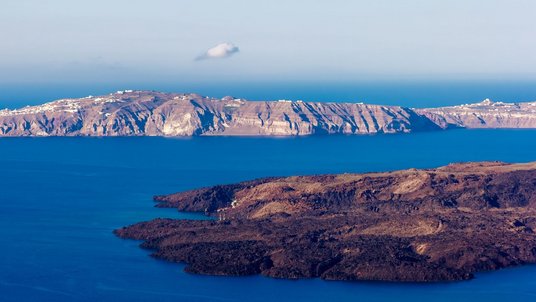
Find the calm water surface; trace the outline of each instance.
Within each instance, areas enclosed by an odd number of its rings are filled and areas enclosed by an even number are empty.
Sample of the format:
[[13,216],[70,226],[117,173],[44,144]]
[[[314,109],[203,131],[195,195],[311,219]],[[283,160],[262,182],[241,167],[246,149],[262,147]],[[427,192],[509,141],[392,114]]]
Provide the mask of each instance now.
[[536,101],[536,81],[500,81],[496,80],[476,81],[440,81],[408,80],[406,81],[363,81],[330,83],[326,82],[313,83],[309,82],[265,82],[237,83],[233,82],[225,83],[160,83],[147,84],[141,83],[116,83],[81,85],[58,84],[32,85],[25,84],[17,85],[0,83],[0,108],[16,108],[28,105],[40,104],[46,101],[67,98],[84,97],[88,95],[98,95],[126,89],[167,91],[168,92],[193,92],[213,97],[221,97],[229,95],[252,100],[274,100],[283,99],[330,102],[361,102],[386,105],[396,105],[412,107],[434,107],[478,102],[486,98],[497,101],[510,102]]
[[536,267],[530,266],[477,275],[476,279],[468,282],[439,284],[413,284],[330,282],[319,280],[288,281],[257,277],[215,277],[190,275],[182,272],[182,266],[152,259],[147,251],[138,248],[139,242],[118,239],[111,233],[114,228],[157,217],[201,219],[199,215],[178,213],[171,209],[155,209],[150,196],[210,185],[228,183],[265,176],[305,174],[380,171],[414,167],[433,167],[459,161],[494,160],[521,162],[536,160],[536,130],[455,130],[443,132],[374,136],[325,136],[298,138],[253,138],[207,137],[184,139],[146,138],[28,138],[0,139],[0,287],[0,301],[324,301],[416,301],[424,299],[435,301],[504,301],[508,299],[536,301]]

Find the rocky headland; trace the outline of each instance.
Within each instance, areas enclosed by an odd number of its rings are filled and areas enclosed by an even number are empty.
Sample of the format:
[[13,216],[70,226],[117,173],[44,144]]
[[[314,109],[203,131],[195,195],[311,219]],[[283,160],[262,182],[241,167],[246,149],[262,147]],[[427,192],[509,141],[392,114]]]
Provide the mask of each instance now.
[[536,163],[510,164],[495,162],[454,164],[434,169],[419,170],[415,169],[380,173],[326,175],[268,178],[227,185],[222,185],[155,197],[158,206],[203,213],[214,216],[215,220],[199,221],[160,219],[139,223],[114,231],[120,238],[143,240],[142,247],[153,250],[153,256],[167,261],[185,263],[187,272],[202,274],[239,276],[257,274],[279,278],[319,278],[333,280],[375,280],[405,282],[426,282],[464,280],[472,278],[474,273],[536,262]]
[[4,136],[164,136],[235,135],[280,136],[326,134],[354,134],[405,133],[421,131],[433,131],[456,128],[536,128],[536,102],[528,103],[503,103],[486,100],[480,103],[449,107],[426,109],[418,109],[396,106],[388,106],[351,103],[309,102],[283,100],[275,101],[249,101],[232,97],[226,97],[219,99],[206,97],[194,94],[163,93],[151,91],[138,91],[126,90],[102,96],[92,96],[76,99],[64,99],[40,105],[11,110],[7,109],[0,110],[0,137]]

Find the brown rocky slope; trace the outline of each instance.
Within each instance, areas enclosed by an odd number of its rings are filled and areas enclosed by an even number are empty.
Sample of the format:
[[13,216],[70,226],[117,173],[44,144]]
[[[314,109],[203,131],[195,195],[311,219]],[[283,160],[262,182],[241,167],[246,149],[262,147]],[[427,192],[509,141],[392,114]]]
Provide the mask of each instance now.
[[456,164],[429,170],[408,170],[380,173],[307,176],[263,179],[231,185],[223,185],[164,196],[155,196],[159,206],[189,211],[199,211],[216,216],[217,220],[198,221],[159,219],[122,228],[115,231],[118,237],[143,240],[142,247],[154,250],[153,256],[173,262],[187,263],[186,272],[215,275],[245,275],[258,274],[281,278],[320,278],[334,280],[370,280],[427,282],[469,279],[477,272],[536,262],[536,163],[524,164],[507,164],[495,162]]

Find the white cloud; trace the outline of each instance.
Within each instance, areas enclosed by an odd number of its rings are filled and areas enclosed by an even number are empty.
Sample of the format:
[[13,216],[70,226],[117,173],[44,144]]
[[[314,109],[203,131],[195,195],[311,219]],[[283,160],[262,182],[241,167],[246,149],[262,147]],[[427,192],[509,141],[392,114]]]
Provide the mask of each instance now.
[[203,60],[210,59],[225,58],[229,57],[238,52],[239,52],[239,48],[235,45],[231,43],[225,42],[226,43],[221,43],[209,49],[204,53],[196,58],[196,60]]

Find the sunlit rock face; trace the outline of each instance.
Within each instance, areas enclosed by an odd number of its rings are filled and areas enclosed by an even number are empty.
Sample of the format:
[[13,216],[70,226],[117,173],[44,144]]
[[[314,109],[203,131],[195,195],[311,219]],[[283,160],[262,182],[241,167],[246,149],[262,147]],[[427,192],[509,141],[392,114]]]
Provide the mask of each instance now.
[[424,109],[415,109],[416,112],[425,116],[435,123],[443,128],[452,127],[477,128],[536,128],[536,102],[518,103],[511,103],[495,102],[487,99],[479,103],[447,107]]
[[356,134],[401,133],[447,129],[454,127],[481,128],[536,128],[536,103],[505,104],[488,101],[470,105],[429,109],[413,109],[396,106],[386,106],[351,103],[327,103],[279,100],[281,101],[250,101],[228,97],[220,99],[204,97],[196,94],[179,94],[126,90],[103,96],[59,100],[41,105],[12,110],[0,110],[0,136],[185,136],[208,135],[272,135],[277,136],[327,134]]

